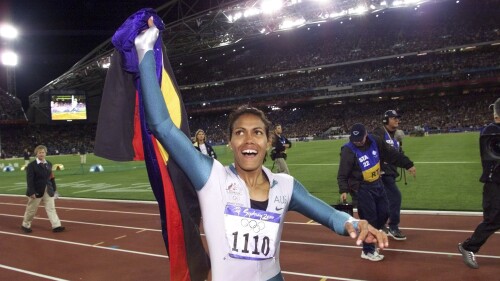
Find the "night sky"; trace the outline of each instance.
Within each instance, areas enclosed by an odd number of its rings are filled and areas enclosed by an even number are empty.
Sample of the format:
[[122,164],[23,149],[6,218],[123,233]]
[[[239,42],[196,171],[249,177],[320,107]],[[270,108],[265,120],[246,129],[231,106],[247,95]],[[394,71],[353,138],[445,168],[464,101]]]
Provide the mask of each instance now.
[[[132,14],[142,8],[156,8],[164,4],[167,0],[76,0],[45,0],[41,1],[25,0],[0,1],[0,22],[9,21],[19,29],[20,35],[12,46],[20,58],[16,70],[16,83],[17,97],[23,101],[23,106],[26,110],[28,106],[28,97],[42,87],[65,72],[73,65],[103,42],[110,38],[118,27]],[[7,90],[5,67],[0,65],[0,87]],[[5,41],[1,43],[0,48],[6,48]]]

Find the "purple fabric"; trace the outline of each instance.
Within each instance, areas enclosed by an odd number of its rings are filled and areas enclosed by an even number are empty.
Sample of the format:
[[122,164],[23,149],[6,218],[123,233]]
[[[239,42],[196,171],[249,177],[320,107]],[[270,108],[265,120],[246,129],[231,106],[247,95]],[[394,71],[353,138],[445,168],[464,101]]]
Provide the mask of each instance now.
[[[156,27],[161,31],[165,30],[165,26],[161,18],[157,14],[155,10],[151,8],[144,8],[130,16],[115,33],[112,38],[112,42],[115,47],[122,55],[122,66],[125,71],[138,74],[139,73],[138,60],[138,56],[135,47],[134,41],[139,33],[148,28],[147,20],[151,17],[153,17],[153,21]],[[161,48],[162,44],[160,35],[154,47],[156,61],[162,61],[161,56]]]

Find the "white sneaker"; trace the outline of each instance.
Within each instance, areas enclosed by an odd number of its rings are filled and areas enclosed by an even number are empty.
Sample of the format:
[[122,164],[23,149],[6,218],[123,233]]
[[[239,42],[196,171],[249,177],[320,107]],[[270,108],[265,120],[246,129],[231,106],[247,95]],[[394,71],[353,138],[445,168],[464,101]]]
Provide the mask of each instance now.
[[369,253],[365,254],[362,250],[361,257],[361,258],[366,259],[372,261],[380,261],[384,259],[384,255],[379,254],[378,250],[373,253]]

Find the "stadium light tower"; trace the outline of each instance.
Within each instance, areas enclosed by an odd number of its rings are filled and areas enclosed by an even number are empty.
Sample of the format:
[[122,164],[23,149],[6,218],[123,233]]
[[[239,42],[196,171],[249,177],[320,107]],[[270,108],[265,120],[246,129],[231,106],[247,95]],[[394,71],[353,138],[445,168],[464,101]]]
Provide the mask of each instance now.
[[[0,35],[2,44],[1,57],[1,61],[4,66],[6,66],[7,80],[7,90],[11,95],[16,96],[16,84],[15,67],[18,62],[18,57],[15,52],[10,50],[12,43],[18,36],[18,30],[13,25],[7,24],[0,24]],[[5,49],[2,48],[5,47]]]

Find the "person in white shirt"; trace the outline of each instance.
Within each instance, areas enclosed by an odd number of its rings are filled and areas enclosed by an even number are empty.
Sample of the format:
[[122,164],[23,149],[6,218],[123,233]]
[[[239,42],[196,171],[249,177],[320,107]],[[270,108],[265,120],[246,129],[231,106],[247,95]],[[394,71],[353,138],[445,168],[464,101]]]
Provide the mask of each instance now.
[[195,140],[193,144],[195,148],[201,152],[203,154],[211,157],[217,160],[217,156],[212,146],[207,143],[206,140],[206,136],[205,132],[201,129],[200,129],[196,131],[195,136]]

